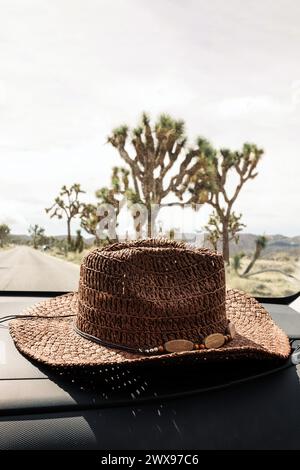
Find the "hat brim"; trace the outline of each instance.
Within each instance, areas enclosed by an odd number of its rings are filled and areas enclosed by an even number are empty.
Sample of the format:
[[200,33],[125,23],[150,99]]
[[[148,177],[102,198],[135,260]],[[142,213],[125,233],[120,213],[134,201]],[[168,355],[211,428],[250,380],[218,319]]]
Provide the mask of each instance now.
[[274,322],[264,307],[248,294],[235,290],[229,289],[226,296],[226,315],[235,326],[237,333],[233,340],[218,349],[207,349],[158,355],[143,355],[105,347],[91,340],[85,339],[74,330],[74,315],[76,316],[78,297],[77,293],[68,294],[41,302],[23,312],[27,318],[18,318],[10,322],[10,332],[17,348],[24,354],[32,359],[50,366],[61,367],[80,367],[140,364],[145,362],[183,360],[187,358],[199,361],[206,360],[217,361],[239,359],[287,359],[290,353],[290,347],[288,337]]

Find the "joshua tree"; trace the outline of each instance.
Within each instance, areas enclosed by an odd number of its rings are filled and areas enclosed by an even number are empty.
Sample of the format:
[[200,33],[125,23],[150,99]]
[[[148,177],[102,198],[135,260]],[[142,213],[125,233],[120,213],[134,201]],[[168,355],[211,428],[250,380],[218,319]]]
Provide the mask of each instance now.
[[37,224],[33,225],[30,225],[28,231],[32,239],[32,242],[34,249],[37,249],[39,245],[41,245],[45,240],[45,229],[41,227]]
[[76,238],[74,244],[74,249],[79,253],[81,253],[83,251],[84,247],[84,242],[83,238],[81,234],[81,230],[79,228],[76,232]]
[[[214,250],[217,251],[218,241],[223,238],[223,226],[220,218],[217,212],[214,211],[210,216],[207,225],[204,227],[208,234],[207,238],[211,244]],[[228,226],[228,234],[229,242],[233,240],[237,244],[239,240],[239,234],[246,225],[241,222],[242,214],[235,214],[235,212],[232,212],[229,217]]]
[[[155,124],[151,126],[150,119],[145,112],[142,116],[141,124],[130,132],[127,125],[114,129],[108,138],[108,142],[118,150],[119,154],[128,166],[133,184],[133,192],[137,200],[146,206],[148,213],[148,236],[152,235],[151,218],[152,209],[152,223],[154,222],[153,205],[159,205],[159,207],[177,205],[184,205],[183,196],[191,179],[202,166],[199,157],[201,153],[199,147],[185,150],[186,141],[184,121],[176,120],[165,114],[161,115]],[[168,203],[162,203],[172,192],[181,200]],[[129,143],[133,144],[130,149]]]
[[232,263],[235,273],[239,275],[239,271],[241,267],[241,259],[246,255],[243,252],[242,253],[238,253],[233,256],[233,263]]
[[95,237],[95,244],[98,245],[99,243],[97,232],[97,225],[99,221],[99,218],[97,214],[97,206],[94,204],[88,203],[90,204],[84,204],[82,208],[80,219],[81,221],[80,223],[82,228],[89,234]]
[[[96,245],[100,245],[98,230],[100,222],[105,219],[105,225],[102,229],[108,229],[109,224],[115,222],[123,203],[124,196],[129,204],[133,204],[140,201],[138,201],[134,192],[129,186],[129,171],[124,168],[114,167],[112,171],[111,182],[111,188],[103,187],[96,191],[97,204],[83,204],[81,214],[81,227],[88,233],[94,236]],[[114,214],[111,214],[108,209],[105,209],[105,205],[110,205],[114,210]],[[103,213],[101,216],[98,210],[99,206],[103,206]],[[109,241],[117,240],[117,234],[115,233],[113,238]],[[114,217],[114,221],[111,217]]]
[[[219,151],[214,150],[210,143],[204,139],[198,138],[198,144],[199,148],[206,149],[206,152],[202,151],[200,156],[201,168],[192,179],[192,183],[189,188],[192,195],[192,202],[206,202],[214,208],[220,220],[222,227],[222,232],[223,252],[224,260],[229,264],[229,240],[230,236],[229,227],[233,205],[246,181],[255,178],[258,174],[256,170],[258,164],[263,154],[263,150],[253,144],[245,143],[241,151],[233,151],[226,149],[222,149]],[[230,192],[227,184],[229,175],[235,177],[237,182],[232,192]]]
[[80,184],[74,184],[70,187],[64,186],[62,187],[58,197],[56,197],[53,205],[49,208],[45,209],[46,213],[50,213],[50,218],[56,217],[60,219],[66,216],[67,224],[67,240],[69,248],[72,247],[71,226],[71,222],[76,216],[80,215],[82,208],[82,204],[79,200],[79,195],[86,192],[81,189]]
[[3,223],[4,224],[0,224],[0,247],[2,247],[5,245],[9,238],[10,230],[9,226],[7,224]]
[[[101,240],[99,236],[99,226],[100,222],[106,218],[103,230],[108,230],[110,224],[113,224],[114,220],[109,218],[110,214],[109,210],[105,210],[105,206],[106,202],[103,201],[98,204],[104,204],[104,208],[102,216],[98,213],[98,205],[89,203],[90,204],[84,204],[81,214],[81,226],[86,232],[95,237],[95,241],[94,242],[97,247],[101,244]],[[111,242],[118,240],[115,233],[110,239],[108,235],[104,238],[107,239]],[[114,209],[117,211],[119,209]]]
[[255,242],[255,250],[252,259],[248,265],[243,273],[243,276],[246,276],[250,271],[253,267],[258,258],[260,257],[261,253],[266,246],[268,241],[267,237],[263,235],[258,237]]

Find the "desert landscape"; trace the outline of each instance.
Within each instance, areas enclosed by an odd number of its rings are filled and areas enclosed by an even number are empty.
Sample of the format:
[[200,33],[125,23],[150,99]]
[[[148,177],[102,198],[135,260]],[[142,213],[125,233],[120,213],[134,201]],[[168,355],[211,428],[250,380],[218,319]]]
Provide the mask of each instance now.
[[[77,289],[77,285],[79,273],[79,266],[83,258],[90,250],[95,248],[93,238],[84,238],[84,248],[81,252],[70,250],[65,250],[64,236],[57,237],[57,243],[50,247],[41,247],[36,250],[30,247],[30,238],[26,235],[12,236],[13,242],[0,249],[0,288],[8,290],[47,290],[64,291]],[[259,297],[279,297],[291,295],[300,290],[300,237],[288,237],[281,235],[268,236],[268,242],[260,257],[255,263],[248,275],[242,275],[251,261],[255,246],[256,235],[244,233],[240,235],[239,243],[230,243],[230,264],[226,266],[227,286],[248,292]],[[234,268],[234,256],[240,253],[245,253],[241,260],[239,269]],[[210,247],[208,240],[204,241],[204,247]],[[30,272],[31,276],[26,276],[26,272]],[[10,272],[9,264],[13,265]],[[25,271],[22,275],[22,265]]]

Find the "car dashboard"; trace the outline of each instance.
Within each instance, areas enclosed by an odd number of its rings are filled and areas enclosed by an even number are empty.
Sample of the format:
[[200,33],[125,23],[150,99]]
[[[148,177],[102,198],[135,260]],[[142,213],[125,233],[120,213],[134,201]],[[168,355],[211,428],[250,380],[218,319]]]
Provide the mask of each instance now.
[[[108,369],[62,370],[49,369],[29,360],[18,352],[10,336],[6,322],[0,325],[0,449],[146,449],[211,449],[278,448],[291,449],[300,448],[300,391],[298,366],[290,362],[284,366],[262,362],[249,362],[243,361],[233,364],[188,365],[184,367],[176,366],[152,366],[127,369],[116,367]],[[285,303],[271,300],[263,304],[278,325],[287,332],[295,348],[300,340],[300,313]],[[46,297],[26,297],[5,295],[0,298],[0,317],[17,314],[27,307]]]

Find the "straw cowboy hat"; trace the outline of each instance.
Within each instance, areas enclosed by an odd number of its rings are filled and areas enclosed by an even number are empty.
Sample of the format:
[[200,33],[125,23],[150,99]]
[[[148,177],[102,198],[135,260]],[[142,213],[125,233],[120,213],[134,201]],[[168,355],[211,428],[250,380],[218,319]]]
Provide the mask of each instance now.
[[134,242],[119,243],[91,251],[84,259],[81,266],[78,292],[65,295],[44,301],[28,309],[19,317],[10,322],[10,331],[17,347],[20,351],[34,360],[57,367],[126,365],[150,362],[192,359],[197,361],[208,360],[214,361],[240,359],[287,359],[290,352],[289,340],[285,334],[273,321],[265,309],[253,298],[245,293],[233,289],[226,290],[223,256],[207,249],[190,247],[181,242],[148,239]]

